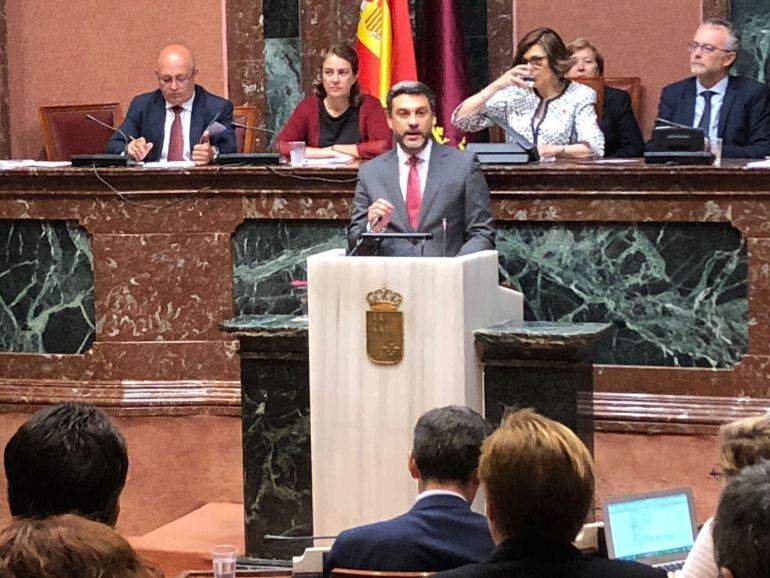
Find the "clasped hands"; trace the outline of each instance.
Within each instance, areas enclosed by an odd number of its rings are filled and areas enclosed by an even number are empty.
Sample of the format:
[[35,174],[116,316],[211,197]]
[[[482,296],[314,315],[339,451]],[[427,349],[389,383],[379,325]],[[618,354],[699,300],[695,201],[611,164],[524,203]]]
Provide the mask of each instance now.
[[[192,159],[196,165],[205,165],[210,164],[214,157],[214,148],[210,143],[210,136],[209,131],[205,131],[202,136],[200,142],[193,147],[192,154]],[[127,149],[127,153],[134,161],[141,161],[145,159],[154,146],[152,142],[147,142],[143,136],[128,143]]]

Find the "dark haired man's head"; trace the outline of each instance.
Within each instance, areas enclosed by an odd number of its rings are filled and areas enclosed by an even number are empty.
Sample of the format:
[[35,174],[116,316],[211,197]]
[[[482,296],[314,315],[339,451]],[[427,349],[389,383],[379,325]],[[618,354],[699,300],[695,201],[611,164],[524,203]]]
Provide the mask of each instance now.
[[770,461],[763,461],[754,466],[747,467],[729,481],[721,497],[714,522],[713,535],[716,561],[724,578],[765,578],[770,575]]
[[427,147],[432,138],[432,131],[435,119],[435,96],[430,88],[421,82],[413,81],[402,81],[391,88],[387,96],[387,119],[395,140],[399,147],[408,155],[417,155]]
[[414,429],[413,449],[410,455],[409,465],[412,476],[420,480],[420,491],[439,487],[454,488],[472,501],[478,488],[478,478],[477,471],[481,447],[485,439],[491,432],[491,428],[481,415],[467,407],[454,405],[430,410],[420,417]]
[[116,523],[119,510],[119,496],[125,484],[128,467],[128,456],[124,438],[104,413],[89,405],[68,403],[54,406],[35,413],[18,429],[5,448],[4,459],[10,509],[13,516],[42,518],[67,513],[75,513],[112,526]]

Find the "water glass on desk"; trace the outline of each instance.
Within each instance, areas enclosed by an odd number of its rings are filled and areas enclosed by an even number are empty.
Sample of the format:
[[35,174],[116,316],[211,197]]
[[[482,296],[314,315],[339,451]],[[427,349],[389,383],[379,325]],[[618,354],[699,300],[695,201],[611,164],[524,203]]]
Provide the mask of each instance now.
[[235,578],[236,572],[236,565],[238,550],[236,545],[218,545],[211,550],[212,558],[214,578]]
[[710,152],[714,155],[715,159],[713,165],[717,167],[721,166],[723,138],[714,138],[709,140]]
[[304,154],[306,145],[304,141],[289,141],[290,159],[290,165],[293,167],[302,167],[304,160]]

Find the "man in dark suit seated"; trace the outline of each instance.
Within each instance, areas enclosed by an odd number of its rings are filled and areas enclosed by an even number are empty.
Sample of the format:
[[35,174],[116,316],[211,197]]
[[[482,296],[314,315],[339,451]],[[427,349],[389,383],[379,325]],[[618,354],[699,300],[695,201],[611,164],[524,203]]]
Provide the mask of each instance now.
[[722,156],[728,158],[763,158],[770,154],[770,92],[766,86],[746,77],[729,75],[730,70],[737,58],[740,48],[740,37],[730,22],[719,19],[708,19],[698,28],[692,41],[688,46],[690,57],[690,69],[695,76],[665,87],[661,93],[658,116],[663,119],[690,126],[702,128],[709,139],[723,138]]
[[54,406],[37,412],[21,425],[5,447],[4,460],[9,506],[12,516],[42,518],[70,513],[80,515],[105,524],[115,525],[120,510],[119,497],[125,484],[128,468],[128,458],[125,440],[106,415],[91,405],[68,403]]
[[233,106],[231,102],[210,93],[195,82],[198,71],[193,54],[187,47],[180,45],[169,45],[159,53],[155,72],[159,83],[158,90],[137,96],[132,101],[125,119],[120,127],[121,132],[115,132],[106,147],[105,152],[115,154],[126,153],[136,161],[174,161],[191,160],[200,165],[210,164],[221,153],[236,153],[236,140],[232,125]]
[[[433,140],[432,131],[435,115],[435,96],[428,86],[420,82],[404,81],[392,86],[387,97],[387,119],[397,144],[393,149],[364,164],[359,171],[351,222],[348,229],[349,247],[361,255],[400,256],[455,256],[495,248],[495,236],[488,185],[473,154],[442,145]],[[432,233],[433,237],[422,244],[403,239],[359,242],[361,233],[369,231],[378,233],[387,231],[398,233]]]
[[324,573],[327,577],[336,568],[381,571],[438,571],[485,559],[494,547],[485,517],[471,511],[470,507],[479,487],[477,468],[481,445],[491,429],[481,415],[467,407],[450,406],[431,410],[421,416],[415,427],[413,445],[408,460],[408,467],[412,477],[418,480],[419,493],[411,510],[397,518],[347,530],[338,535],[324,565]]
[[720,569],[719,574],[724,578],[765,578],[770,575],[770,461],[763,461],[754,466],[747,467],[730,480],[722,494],[714,521],[713,536],[716,562]]
[[519,410],[506,416],[500,428],[492,434],[484,444],[478,472],[487,494],[487,514],[492,535],[497,547],[488,560],[438,574],[438,578],[667,578],[665,571],[633,562],[585,557],[572,543],[581,529],[592,505],[594,494],[594,478],[590,453],[576,435],[564,425],[539,415],[531,410]]

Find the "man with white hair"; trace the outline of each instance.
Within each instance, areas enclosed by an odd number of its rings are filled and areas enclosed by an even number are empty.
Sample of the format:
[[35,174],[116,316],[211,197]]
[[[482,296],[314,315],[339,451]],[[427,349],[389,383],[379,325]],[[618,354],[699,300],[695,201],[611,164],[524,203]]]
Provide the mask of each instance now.
[[740,36],[731,23],[721,19],[708,19],[699,26],[692,40],[687,46],[689,53],[691,71],[694,76],[665,87],[661,94],[658,116],[662,119],[689,126],[701,128],[710,140],[723,138],[722,156],[728,158],[763,158],[770,154],[770,91],[766,86],[746,77],[729,75],[740,51]]

